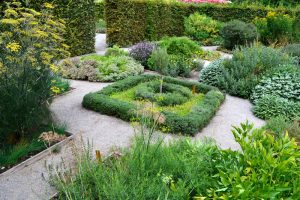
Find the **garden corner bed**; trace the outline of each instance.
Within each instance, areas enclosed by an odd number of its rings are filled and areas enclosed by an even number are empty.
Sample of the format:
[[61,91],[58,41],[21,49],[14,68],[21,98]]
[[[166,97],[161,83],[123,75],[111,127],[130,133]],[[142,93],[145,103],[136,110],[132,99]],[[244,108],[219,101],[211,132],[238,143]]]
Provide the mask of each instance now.
[[85,95],[82,103],[84,107],[104,114],[117,117],[127,121],[136,120],[142,114],[148,118],[154,119],[158,124],[159,129],[165,132],[181,134],[194,135],[207,125],[218,109],[225,98],[224,94],[214,87],[195,82],[186,81],[168,77],[163,77],[156,75],[151,75],[147,75],[133,76],[115,83],[97,92]]

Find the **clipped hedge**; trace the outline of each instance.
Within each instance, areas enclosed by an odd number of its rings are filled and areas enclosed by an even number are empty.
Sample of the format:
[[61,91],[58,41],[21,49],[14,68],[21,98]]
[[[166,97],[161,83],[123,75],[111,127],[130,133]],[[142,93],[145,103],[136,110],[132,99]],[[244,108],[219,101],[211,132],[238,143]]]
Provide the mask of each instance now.
[[[54,14],[57,18],[64,19],[66,23],[65,45],[66,44],[70,46],[69,52],[71,53],[71,56],[76,56],[95,52],[94,44],[95,46],[95,34],[96,26],[95,9],[95,5],[94,0],[51,0],[53,1],[45,0],[38,0],[40,1],[32,0],[17,0],[22,3],[24,7],[32,8],[38,11],[41,9],[44,3],[49,2],[55,6],[53,10]],[[16,0],[9,0],[4,2],[12,1],[11,2]],[[3,1],[1,4],[4,5]]]
[[281,12],[293,15],[300,15],[300,10],[284,9],[275,9],[263,7],[244,7],[236,5],[224,5],[202,4],[193,4],[176,2],[172,2],[137,0],[105,0],[105,15],[107,26],[107,41],[110,46],[116,44],[123,46],[134,44],[141,41],[149,40],[151,41],[160,39],[164,36],[180,36],[184,35],[184,18],[196,12],[209,16],[213,18],[224,22],[237,19],[247,22],[251,22],[256,17],[265,17],[268,11],[273,10],[277,12]]
[[95,12],[96,18],[97,20],[102,19],[104,19],[104,2],[97,2],[99,3],[95,3]]
[[[206,94],[198,104],[194,105],[191,111],[187,115],[181,116],[174,113],[163,111],[166,120],[161,125],[169,128],[171,133],[178,133],[192,135],[196,134],[200,130],[205,127],[218,109],[225,97],[224,94],[219,91],[214,87],[195,82],[191,82],[168,77],[164,77],[164,82],[180,85],[191,89],[195,87],[196,92],[200,92]],[[85,108],[93,110],[104,114],[114,116],[130,122],[131,118],[136,118],[136,105],[133,103],[127,102],[117,99],[111,98],[110,95],[127,90],[141,83],[153,80],[159,79],[160,76],[156,75],[142,75],[140,76],[134,76],[115,83],[97,92],[85,95],[82,104]]]

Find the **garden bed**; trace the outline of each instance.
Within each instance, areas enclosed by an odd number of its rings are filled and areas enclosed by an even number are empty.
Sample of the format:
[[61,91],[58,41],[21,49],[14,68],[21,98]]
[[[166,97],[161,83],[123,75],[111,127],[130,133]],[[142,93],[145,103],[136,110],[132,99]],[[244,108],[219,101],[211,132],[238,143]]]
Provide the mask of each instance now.
[[140,120],[138,116],[142,115],[157,121],[159,129],[163,131],[172,133],[194,135],[208,124],[210,120],[214,115],[225,98],[223,93],[213,87],[198,83],[181,80],[169,77],[163,77],[156,75],[151,75],[147,74],[128,78],[106,87],[102,90],[94,93],[90,93],[85,96],[83,100],[83,107],[108,115],[117,117],[127,121],[134,119]]

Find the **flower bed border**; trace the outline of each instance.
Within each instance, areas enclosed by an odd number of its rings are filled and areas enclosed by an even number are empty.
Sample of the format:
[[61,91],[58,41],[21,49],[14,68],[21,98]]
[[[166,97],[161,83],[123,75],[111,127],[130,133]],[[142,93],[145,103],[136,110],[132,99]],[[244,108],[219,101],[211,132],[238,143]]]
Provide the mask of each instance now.
[[[199,93],[200,92],[205,94],[203,100],[196,104],[187,115],[183,116],[173,113],[164,111],[163,114],[166,120],[161,124],[170,128],[170,133],[177,133],[190,135],[194,135],[208,124],[210,120],[214,115],[224,100],[226,96],[217,89],[217,88],[196,82],[182,80],[169,77],[164,77],[164,82],[182,85],[191,89],[192,90],[195,86],[195,91]],[[144,75],[129,77],[125,79],[108,86],[97,92],[91,93],[84,96],[82,104],[85,108],[107,115],[113,116],[129,122],[132,118],[136,118],[136,105],[117,99],[111,98],[110,95],[115,93],[124,91],[133,87],[140,83],[150,81],[161,77],[157,75],[144,74]]]

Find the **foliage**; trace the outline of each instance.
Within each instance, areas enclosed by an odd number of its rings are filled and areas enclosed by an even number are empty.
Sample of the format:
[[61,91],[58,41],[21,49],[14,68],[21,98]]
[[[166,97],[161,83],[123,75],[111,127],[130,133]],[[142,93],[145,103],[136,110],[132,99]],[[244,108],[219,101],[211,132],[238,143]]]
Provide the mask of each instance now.
[[126,56],[117,56],[119,57],[110,56],[105,60],[101,62],[98,63],[97,68],[99,70],[99,74],[97,76],[100,82],[101,81],[115,81],[123,79],[129,76],[139,75],[139,74],[143,73],[144,69],[142,65],[136,62],[133,58]]
[[64,60],[59,63],[59,67],[61,74],[64,78],[71,79],[85,80],[94,81],[98,81],[98,73],[99,73],[97,69],[97,61],[95,61],[91,59],[82,61],[78,58],[74,58],[76,59],[68,59]]
[[281,52],[280,50],[255,44],[249,47],[245,47],[238,49],[233,52],[233,56],[232,60],[224,61],[224,67],[225,69],[222,77],[220,77],[218,87],[226,90],[229,94],[245,98],[249,98],[252,91],[262,78],[265,75],[274,73],[272,72],[279,68],[283,65],[293,64],[294,61],[288,55]]
[[189,77],[190,73],[192,69],[192,60],[188,59],[181,54],[177,55],[171,54],[171,55],[167,53],[167,49],[165,48],[156,48],[152,53],[150,57],[147,62],[149,69],[160,72],[164,75],[172,76],[175,77],[180,76]]
[[263,127],[266,131],[267,130],[276,136],[285,134],[286,132],[293,137],[295,137],[297,140],[299,145],[300,137],[300,119],[298,118],[291,120],[287,119],[287,118],[282,116],[278,116],[278,117],[271,118],[271,119],[267,121],[267,124]]
[[108,48],[107,49],[105,53],[105,56],[127,56],[128,54],[128,52],[122,49],[115,45],[115,46]]
[[[42,10],[44,4],[49,2],[54,3],[50,6],[52,7],[55,18],[62,19],[65,21],[65,35],[64,33],[65,44],[69,46],[69,51],[71,54],[71,56],[77,56],[95,52],[94,51],[96,22],[95,11],[95,5],[94,0],[56,0],[52,1],[46,0],[18,0],[18,2],[21,2],[24,7],[28,8],[32,8],[38,11]],[[11,1],[16,1],[14,0],[7,0],[4,2]]]
[[98,21],[96,21],[96,33],[106,33],[106,22],[102,19],[98,19]]
[[154,50],[156,46],[154,43],[146,42],[141,42],[136,44],[132,47],[131,48],[128,54],[136,60],[140,62],[143,66],[147,67],[147,61],[151,55]]
[[210,17],[208,17],[205,15],[200,15],[200,14],[196,12],[185,19],[184,25],[185,27],[185,32],[187,35],[200,42],[204,45],[218,45],[221,43],[221,39],[219,35],[219,31],[220,31],[222,25],[221,22],[214,20]]
[[192,14],[196,12],[206,15],[220,21],[225,22],[236,19],[247,22],[251,22],[256,17],[265,17],[268,12],[271,11],[286,13],[295,16],[300,15],[298,9],[284,8],[272,9],[264,6],[256,7],[251,6],[227,5],[197,4],[192,4],[180,3],[176,1],[149,1],[115,0],[107,0],[105,3],[105,16],[107,24],[107,42],[110,46],[116,44],[122,46],[128,46],[143,41],[157,41],[166,36],[184,36],[184,19]]
[[89,149],[80,156],[76,167],[78,172],[74,178],[69,179],[69,174],[56,177],[56,185],[61,199],[69,198],[74,199],[98,198],[105,199],[204,199],[266,199],[270,198],[277,199],[298,199],[300,191],[299,148],[293,139],[286,135],[282,135],[275,139],[272,135],[265,131],[257,129],[253,130],[250,124],[242,124],[233,130],[235,139],[240,145],[243,151],[222,150],[209,141],[201,142],[195,142],[185,139],[181,139],[166,143],[159,139],[154,139],[152,128],[149,132],[142,130],[140,136],[135,139],[131,148],[119,152],[115,152],[100,163],[93,160]]
[[55,75],[51,81],[51,85],[52,91],[51,89],[52,95],[56,95],[61,94],[68,91],[69,89],[70,91],[70,84],[68,80],[65,80],[59,76]]
[[244,22],[239,20],[234,20],[225,24],[222,28],[220,32],[221,37],[223,38],[224,42],[223,46],[226,48],[231,50],[237,46],[244,45],[248,45],[254,42],[258,37],[258,33],[256,28],[253,24]]
[[284,47],[283,46],[283,51],[288,54],[294,57],[296,57],[298,65],[300,65],[300,43],[296,44],[289,44]]
[[200,77],[199,81],[202,83],[210,85],[217,87],[218,87],[219,79],[223,74],[224,72],[223,73],[224,68],[223,64],[224,60],[223,59],[219,59],[212,62],[206,67],[200,71]]
[[186,58],[190,58],[194,56],[196,53],[197,52],[202,50],[200,46],[197,43],[190,39],[186,37],[168,37],[170,38],[165,38],[160,41],[159,44],[160,47],[166,48],[168,54],[173,55],[178,55]]
[[300,101],[300,74],[293,74],[285,72],[286,73],[281,73],[275,74],[270,77],[267,77],[261,80],[258,85],[254,88],[253,92],[251,95],[251,100],[255,102],[257,100],[262,97],[262,96],[267,94],[270,95],[278,96],[292,101]]
[[32,129],[48,119],[48,101],[50,94],[52,74],[57,72],[57,68],[52,64],[57,60],[69,54],[65,50],[64,39],[61,37],[65,27],[63,23],[52,16],[50,11],[46,9],[40,12],[30,9],[21,7],[19,3],[16,2],[11,4],[7,4],[7,8],[4,12],[4,16],[0,21],[0,114],[0,132],[1,142],[6,142],[7,136],[15,135],[19,137],[28,135]]
[[257,99],[253,108],[253,113],[258,117],[264,119],[271,119],[271,118],[279,116],[283,116],[289,119],[294,119],[300,116],[300,103],[298,102],[291,101],[287,99],[277,96],[267,95],[263,95],[261,98]]
[[258,17],[253,20],[254,23],[257,27],[260,34],[261,40],[263,43],[268,45],[271,44],[286,44],[289,42],[293,41],[294,23],[294,18],[286,14],[281,13],[277,13],[273,11],[269,11],[266,16],[262,18]]
[[[163,78],[164,83],[179,85],[188,88],[192,91],[194,89],[196,93],[201,93],[205,94],[201,101],[196,101],[194,105],[190,107],[191,109],[187,114],[181,115],[168,109],[163,109],[162,114],[163,119],[159,126],[161,128],[167,128],[168,131],[172,133],[182,133],[190,135],[194,135],[197,131],[205,126],[213,116],[224,99],[224,95],[213,87],[212,87],[198,83],[185,81],[168,77]],[[84,98],[82,103],[84,107],[90,109],[109,115],[115,116],[128,121],[136,117],[136,112],[139,106],[135,105],[136,87],[143,83],[159,79],[159,76],[155,75],[143,75],[128,78],[117,82],[109,86],[98,92],[87,94]],[[117,92],[119,97],[125,98],[127,99],[113,98]],[[132,93],[127,93],[127,90],[132,90]],[[138,92],[146,92],[141,90]],[[123,96],[122,92],[126,92]]]
[[220,58],[221,57],[221,53],[217,51],[203,50],[199,50],[201,51],[197,51],[195,56],[196,58],[199,57],[203,60],[213,61]]

